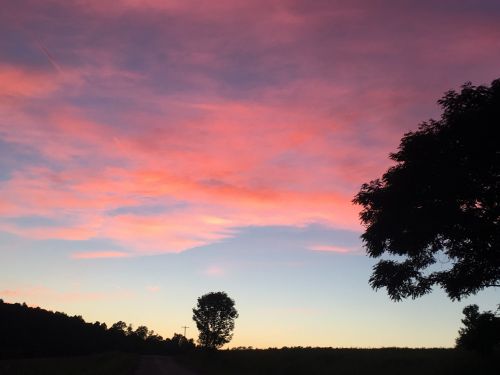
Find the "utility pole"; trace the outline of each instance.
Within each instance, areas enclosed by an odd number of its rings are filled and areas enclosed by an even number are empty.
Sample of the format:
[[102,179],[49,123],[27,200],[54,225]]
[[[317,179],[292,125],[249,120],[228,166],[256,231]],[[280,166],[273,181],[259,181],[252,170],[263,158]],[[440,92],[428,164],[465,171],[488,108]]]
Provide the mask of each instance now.
[[182,326],[181,328],[185,329],[184,330],[184,337],[188,338],[186,336],[186,332],[187,328],[190,328],[187,326]]

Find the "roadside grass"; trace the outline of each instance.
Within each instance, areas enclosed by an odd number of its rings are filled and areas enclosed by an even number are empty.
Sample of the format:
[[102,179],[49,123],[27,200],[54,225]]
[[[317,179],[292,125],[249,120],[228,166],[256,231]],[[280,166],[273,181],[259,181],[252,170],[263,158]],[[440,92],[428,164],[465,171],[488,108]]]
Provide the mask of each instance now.
[[249,350],[226,350],[210,353],[198,351],[177,358],[179,363],[203,375],[215,374],[220,375],[231,374],[246,375],[255,374],[262,375],[271,374],[275,375],[284,374],[290,375],[301,374],[316,375],[325,374],[348,375],[368,374],[373,375],[400,375],[445,374],[462,375],[495,373],[500,364],[500,356],[492,355],[485,357],[474,353],[461,351],[454,349],[418,349],[396,348],[366,349],[299,348],[285,348],[283,349]]
[[16,359],[0,360],[0,374],[3,375],[132,375],[134,372],[138,363],[139,355],[120,353],[106,353],[86,356],[42,358]]

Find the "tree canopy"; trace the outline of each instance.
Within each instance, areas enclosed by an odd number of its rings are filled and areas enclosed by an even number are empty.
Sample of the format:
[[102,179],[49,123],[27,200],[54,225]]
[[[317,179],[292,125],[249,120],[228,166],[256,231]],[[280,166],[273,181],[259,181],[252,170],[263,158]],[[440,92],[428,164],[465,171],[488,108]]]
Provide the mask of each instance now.
[[363,207],[360,217],[365,229],[362,239],[370,257],[379,258],[385,255],[374,267],[370,280],[371,286],[376,289],[385,287],[390,297],[395,300],[410,297],[415,298],[430,292],[434,285],[442,287],[451,299],[458,300],[488,287],[500,287],[500,142],[498,130],[500,126],[500,79],[492,82],[491,86],[473,86],[470,82],[463,85],[460,92],[448,91],[438,102],[443,110],[440,120],[430,120],[421,124],[418,129],[403,136],[397,152],[390,154],[390,159],[396,162],[381,177],[363,185],[353,201]]
[[232,332],[234,329],[234,321],[238,316],[234,301],[224,292],[211,292],[200,297],[197,301],[197,306],[193,310],[193,318],[199,331],[199,337],[198,341],[201,346],[207,349],[217,349],[221,347],[232,339]]

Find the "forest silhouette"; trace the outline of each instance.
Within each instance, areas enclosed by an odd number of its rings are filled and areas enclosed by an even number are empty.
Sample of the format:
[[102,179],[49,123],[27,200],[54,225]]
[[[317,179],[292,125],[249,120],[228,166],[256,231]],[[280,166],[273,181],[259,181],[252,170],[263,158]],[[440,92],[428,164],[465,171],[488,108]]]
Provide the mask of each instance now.
[[0,359],[11,358],[84,355],[112,351],[119,351],[146,354],[176,354],[190,350],[195,346],[193,340],[189,340],[180,334],[176,334],[171,338],[164,338],[150,330],[145,326],[140,326],[135,329],[121,320],[108,328],[106,324],[98,322],[92,323],[87,322],[80,316],[69,316],[64,313],[45,310],[39,307],[29,307],[25,304],[14,303],[16,304],[6,303],[0,299]]

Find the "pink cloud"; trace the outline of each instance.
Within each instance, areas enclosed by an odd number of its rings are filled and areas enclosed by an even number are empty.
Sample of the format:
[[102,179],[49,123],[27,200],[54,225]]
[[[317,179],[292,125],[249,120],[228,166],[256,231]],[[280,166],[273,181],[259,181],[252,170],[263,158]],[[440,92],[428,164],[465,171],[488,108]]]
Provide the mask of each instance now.
[[11,65],[1,64],[0,67],[0,82],[2,82],[0,89],[0,97],[35,97],[48,95],[58,87],[57,78],[46,72],[25,69]]
[[220,266],[216,265],[212,265],[208,267],[202,272],[207,276],[214,277],[220,277],[225,275],[226,274],[226,270]]
[[345,254],[351,253],[351,254],[356,252],[356,251],[350,248],[338,246],[328,245],[310,245],[308,248],[313,251],[326,252],[331,252]]
[[[330,122],[321,118],[320,113],[312,115],[305,109],[292,109],[285,103],[258,104],[229,101],[220,98],[202,103],[187,103],[178,107],[195,108],[202,114],[198,119],[188,121],[170,131],[145,127],[138,135],[115,132],[110,127],[87,120],[75,112],[63,110],[53,116],[48,129],[27,127],[23,136],[7,131],[7,140],[39,148],[42,153],[68,165],[58,172],[47,169],[27,169],[17,172],[0,189],[11,204],[3,208],[5,215],[42,215],[55,218],[64,213],[73,218],[63,226],[48,228],[19,228],[4,225],[2,229],[33,238],[89,239],[96,237],[109,238],[139,254],[175,252],[221,240],[232,235],[232,228],[258,225],[285,225],[300,226],[316,223],[347,229],[359,229],[357,211],[350,202],[354,189],[360,182],[349,177],[359,166],[349,162],[343,170],[344,158],[360,151],[344,140],[350,136],[348,120]],[[146,197],[153,198],[160,204],[164,201],[181,201],[188,204],[165,214],[144,216],[128,214],[105,216],[105,212],[124,206],[141,205]],[[83,170],[74,160],[87,157],[103,165]],[[110,160],[118,160],[131,166],[126,168],[106,165]],[[330,132],[341,135],[339,141],[324,139]],[[312,116],[317,120],[311,125],[304,126]],[[196,134],[196,144],[190,141]],[[149,121],[160,122],[150,116]],[[313,174],[310,163],[315,163]],[[54,140],[53,131],[59,136]]]
[[[47,127],[41,128],[34,122],[25,126],[22,134],[5,128],[4,136],[8,141],[33,147],[64,166],[57,172],[47,168],[30,168],[16,172],[0,189],[10,203],[0,208],[8,215],[41,215],[55,218],[66,213],[71,219],[65,225],[48,228],[19,228],[3,225],[4,230],[33,238],[89,239],[96,237],[109,238],[139,254],[180,251],[224,239],[233,234],[232,228],[260,225],[282,225],[301,226],[313,223],[354,230],[360,229],[356,209],[350,202],[361,177],[367,177],[373,170],[374,163],[380,167],[386,165],[386,160],[378,160],[356,145],[356,130],[351,127],[362,114],[351,115],[352,109],[344,108],[336,121],[322,117],[330,110],[325,98],[349,94],[349,90],[302,82],[295,84],[285,100],[273,101],[274,90],[265,91],[263,103],[229,100],[219,97],[207,97],[203,103],[188,98],[166,99],[150,98],[159,113],[145,117],[132,111],[130,117],[147,124],[139,131],[127,132],[87,119],[78,111],[62,108],[48,118]],[[185,202],[184,206],[162,214],[144,216],[133,214],[106,216],[105,212],[124,206],[140,206],[147,199],[154,199],[159,205],[163,202]],[[180,112],[180,124],[161,126],[164,116],[161,109],[164,105]],[[304,93],[311,103],[316,103],[314,112],[297,104],[299,92]],[[81,159],[95,161],[92,168],[83,168],[78,164]],[[197,117],[183,119],[184,113],[196,109]],[[379,102],[383,92],[380,96],[373,94],[369,101]],[[113,161],[118,161],[128,167],[115,166]],[[365,167],[362,160],[369,160],[369,167]]]
[[128,253],[116,251],[93,251],[91,252],[80,252],[74,253],[70,256],[74,259],[91,259],[112,258],[122,258],[130,256]]
[[[4,214],[17,215],[37,214],[56,218],[63,213],[74,217],[64,227],[40,228],[19,228],[3,226],[6,230],[34,238],[88,239],[99,236],[111,238],[124,245],[139,249],[141,253],[154,253],[164,251],[179,251],[223,239],[231,235],[231,228],[249,225],[304,225],[317,221],[349,228],[357,228],[357,214],[349,201],[351,196],[333,191],[319,191],[314,185],[322,176],[311,175],[306,168],[287,168],[267,165],[268,161],[281,153],[288,152],[309,139],[319,137],[316,128],[305,132],[288,132],[285,124],[275,124],[273,119],[276,111],[261,105],[251,106],[235,103],[197,105],[205,111],[204,121],[192,125],[208,134],[191,154],[188,135],[178,134],[176,143],[157,142],[156,130],[141,138],[114,135],[110,128],[79,118],[58,116],[62,121],[55,122],[59,136],[65,139],[63,149],[51,145],[52,133],[39,130],[35,138],[28,132],[25,137],[9,138],[11,142],[18,142],[40,148],[46,154],[71,165],[74,156],[97,158],[102,161],[116,159],[138,165],[133,168],[107,167],[93,169],[71,168],[56,172],[49,169],[33,168],[18,172],[0,189],[12,204],[4,207]],[[102,216],[103,212],[126,205],[140,205],[145,197],[154,197],[160,203],[165,200],[183,201],[189,203],[187,207],[162,215],[141,216],[131,215]],[[264,152],[256,155],[253,149],[261,130],[248,128],[247,124],[263,122],[268,124],[269,134]],[[119,138],[118,147],[109,148],[106,140]],[[316,148],[315,155],[321,157],[322,146]],[[219,138],[230,142],[227,147],[220,143]],[[233,126],[227,124],[227,119],[232,120]],[[192,227],[198,228],[193,235]]]
[[[23,63],[5,62],[0,65],[1,97],[0,139],[16,149],[20,156],[5,179],[0,180],[0,215],[7,217],[40,216],[54,221],[54,225],[24,227],[9,221],[0,222],[0,230],[34,239],[110,239],[133,256],[180,251],[229,238],[239,227],[279,225],[298,226],[317,223],[334,228],[359,230],[358,209],[350,203],[360,184],[378,176],[389,166],[387,155],[396,148],[401,135],[437,109],[432,104],[442,92],[468,79],[484,80],[497,72],[499,30],[495,18],[477,11],[466,15],[458,12],[436,13],[423,3],[410,11],[400,6],[376,6],[367,1],[339,5],[304,1],[219,1],[215,5],[189,1],[54,1],[50,3],[75,27],[75,33],[60,38],[64,23],[43,3],[28,0],[8,4],[9,19],[0,19],[21,38],[12,51],[12,62],[23,58],[15,52],[20,48],[26,56],[39,56]],[[120,207],[169,206],[161,213],[120,213]],[[59,69],[53,69],[31,29],[42,29],[43,44]],[[73,254],[78,258],[121,256],[121,252],[105,251]],[[318,245],[317,251],[340,251],[327,245]],[[24,158],[27,151],[37,157]],[[162,22],[167,15],[172,22]]]

